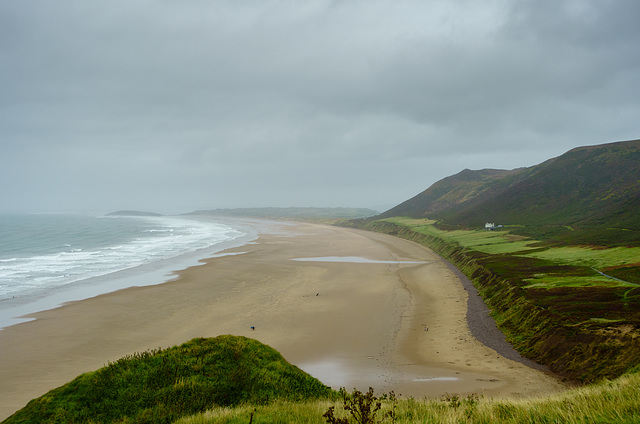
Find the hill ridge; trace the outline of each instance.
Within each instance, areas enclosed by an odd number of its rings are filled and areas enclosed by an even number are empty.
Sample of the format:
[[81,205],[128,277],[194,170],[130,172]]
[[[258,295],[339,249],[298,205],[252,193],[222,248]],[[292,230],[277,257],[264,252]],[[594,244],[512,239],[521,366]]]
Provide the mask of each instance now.
[[[569,237],[577,242],[587,242],[596,229],[600,234],[596,237],[599,243],[610,244],[617,241],[638,243],[640,236],[640,219],[636,212],[640,207],[640,139],[574,148],[559,156],[530,167],[511,170],[484,169],[475,171],[467,169],[438,181],[421,193],[378,216],[377,219],[398,216],[436,219],[441,226],[476,228],[490,222],[524,226],[539,232],[541,228],[550,233],[587,232],[589,237],[576,233]],[[620,234],[629,231],[634,234]]]

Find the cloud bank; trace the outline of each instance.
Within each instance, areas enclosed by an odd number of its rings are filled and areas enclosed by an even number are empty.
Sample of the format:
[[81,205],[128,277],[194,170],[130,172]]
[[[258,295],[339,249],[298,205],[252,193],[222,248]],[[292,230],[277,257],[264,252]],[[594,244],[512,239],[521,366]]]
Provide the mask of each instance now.
[[639,138],[640,113],[640,3],[632,0],[612,1],[518,1],[316,0],[297,2],[280,0],[214,1],[115,1],[99,3],[70,0],[55,1],[0,2],[0,179],[0,210],[47,211],[149,209],[172,213],[204,208],[272,206],[318,206],[391,207],[427,188],[431,183],[466,168],[513,168],[533,165],[578,146]]

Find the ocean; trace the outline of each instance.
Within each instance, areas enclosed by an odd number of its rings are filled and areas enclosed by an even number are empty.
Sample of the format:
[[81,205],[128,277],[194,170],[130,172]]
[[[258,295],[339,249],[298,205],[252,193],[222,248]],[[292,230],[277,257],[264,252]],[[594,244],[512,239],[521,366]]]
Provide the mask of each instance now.
[[248,227],[209,218],[175,217],[149,217],[42,214],[0,215],[0,328],[23,321],[19,316],[55,307],[65,302],[82,299],[132,286],[156,284],[172,279],[171,272],[197,264],[199,259],[209,257],[226,248],[243,244],[255,236]]

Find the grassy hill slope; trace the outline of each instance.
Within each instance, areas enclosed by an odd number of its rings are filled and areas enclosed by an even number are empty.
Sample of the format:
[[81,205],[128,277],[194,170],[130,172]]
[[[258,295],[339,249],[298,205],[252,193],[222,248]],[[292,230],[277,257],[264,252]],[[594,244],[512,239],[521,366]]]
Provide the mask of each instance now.
[[457,207],[483,194],[491,187],[491,183],[510,175],[518,174],[523,170],[515,170],[511,171],[505,170],[485,169],[477,171],[466,169],[459,173],[445,178],[437,182],[421,193],[380,215],[379,218],[384,218],[396,216],[403,216],[417,218],[421,218]]
[[81,375],[74,380],[30,402],[22,409],[7,419],[3,423],[108,423],[115,422],[150,423],[170,423],[183,416],[201,412],[216,406],[230,406],[245,403],[260,404],[277,399],[291,401],[324,398],[336,395],[331,389],[286,361],[277,351],[255,340],[236,336],[220,336],[212,339],[194,339],[180,346],[137,354],[123,358],[99,370]]
[[436,219],[442,227],[456,228],[480,228],[487,222],[522,226],[517,232],[544,240],[575,244],[585,243],[611,246],[620,245],[640,245],[640,175],[640,140],[635,140],[577,148],[536,166],[510,171],[485,170],[477,171],[466,170],[456,175],[443,179],[415,197],[382,214],[379,218],[401,216]]

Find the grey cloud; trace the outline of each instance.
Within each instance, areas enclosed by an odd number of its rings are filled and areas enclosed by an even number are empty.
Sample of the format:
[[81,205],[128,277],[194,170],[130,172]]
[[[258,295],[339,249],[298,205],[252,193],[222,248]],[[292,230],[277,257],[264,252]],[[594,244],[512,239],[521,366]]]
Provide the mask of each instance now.
[[[415,1],[252,1],[178,2],[155,1],[91,3],[66,0],[58,2],[4,2],[0,4],[0,178],[19,182],[0,191],[7,204],[23,204],[25,208],[170,208],[298,205],[365,206],[403,201],[437,180],[465,168],[530,166],[576,146],[637,138],[640,86],[639,28],[635,23],[640,7],[635,1]],[[68,199],[55,206],[55,197]]]

